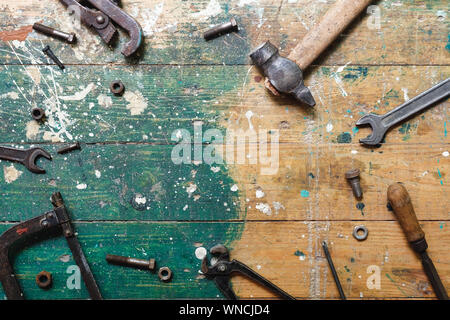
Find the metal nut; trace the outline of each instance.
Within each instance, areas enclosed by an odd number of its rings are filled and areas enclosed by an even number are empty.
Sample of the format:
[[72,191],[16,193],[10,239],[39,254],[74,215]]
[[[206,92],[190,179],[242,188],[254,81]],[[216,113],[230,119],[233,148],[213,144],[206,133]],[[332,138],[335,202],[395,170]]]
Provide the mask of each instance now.
[[45,111],[41,108],[36,107],[31,110],[31,114],[32,118],[36,120],[37,121],[41,121],[45,116]]
[[36,282],[39,287],[43,289],[49,289],[52,285],[52,274],[46,271],[41,271],[36,277]]
[[110,89],[113,94],[119,96],[123,95],[125,88],[123,84],[120,80],[114,80],[116,81],[112,81],[110,85]]
[[364,225],[354,226],[353,234],[354,238],[360,241],[361,241],[365,240],[368,236],[368,230]]
[[167,267],[161,267],[158,272],[158,277],[159,277],[161,281],[165,282],[169,282],[171,280],[172,276],[172,271]]

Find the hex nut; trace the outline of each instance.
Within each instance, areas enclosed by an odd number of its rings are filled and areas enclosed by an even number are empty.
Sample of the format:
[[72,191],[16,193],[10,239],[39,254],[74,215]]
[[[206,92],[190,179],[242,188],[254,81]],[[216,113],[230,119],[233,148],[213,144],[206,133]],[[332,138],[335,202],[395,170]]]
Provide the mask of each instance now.
[[[362,241],[367,239],[368,235],[368,228],[363,225],[359,225],[354,227],[353,234],[354,238],[358,240],[358,241]],[[362,234],[359,233],[362,232]]]
[[45,271],[42,271],[38,274],[36,276],[36,282],[39,287],[43,289],[49,289],[52,285],[52,274],[44,270]]
[[33,119],[37,121],[41,121],[45,116],[45,111],[41,108],[36,107],[31,110],[31,115]]
[[167,267],[161,267],[158,272],[158,276],[161,281],[165,282],[169,282],[171,280],[172,276],[172,271]]
[[112,81],[110,85],[110,89],[113,94],[117,96],[119,96],[123,95],[125,88],[123,84],[120,80],[114,80],[116,81]]

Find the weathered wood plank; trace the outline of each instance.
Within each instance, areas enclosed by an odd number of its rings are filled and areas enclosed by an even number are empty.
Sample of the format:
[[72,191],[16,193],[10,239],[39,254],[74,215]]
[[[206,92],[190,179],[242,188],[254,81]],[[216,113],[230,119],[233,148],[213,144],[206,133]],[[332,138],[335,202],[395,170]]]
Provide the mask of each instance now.
[[[333,0],[321,1],[302,0],[287,2],[268,0],[253,1],[201,0],[194,2],[165,1],[160,3],[144,0],[123,2],[124,9],[137,18],[143,27],[146,41],[142,54],[141,63],[162,64],[249,64],[249,51],[267,39],[280,46],[284,54],[290,51],[296,44],[314,25],[334,2]],[[375,2],[376,14],[363,13],[317,63],[329,65],[356,64],[406,64],[413,65],[448,64],[449,54],[448,47],[449,9],[447,1],[408,1],[384,0]],[[0,36],[2,40],[24,39],[23,28],[31,32],[30,26],[38,20],[61,29],[76,31],[80,41],[73,48],[32,32],[26,38],[38,47],[51,43],[60,57],[68,64],[105,63],[123,63],[127,61],[120,55],[120,48],[110,49],[102,43],[99,37],[82,26],[74,25],[71,18],[63,6],[57,0],[46,3],[23,1],[7,2],[2,0],[0,18],[2,22]],[[231,16],[236,16],[240,26],[239,33],[223,37],[206,43],[201,36],[209,27],[227,20]],[[0,41],[0,58],[14,64],[19,62],[9,44]],[[12,47],[20,54],[26,53],[21,44],[13,43]],[[46,63],[46,59],[42,55],[32,63]],[[123,33],[117,46],[119,47],[127,40]]]
[[[193,120],[200,120],[203,131],[213,128],[269,130],[280,130],[280,142],[298,142],[307,144],[356,142],[370,133],[370,128],[355,128],[355,122],[366,113],[384,114],[427,89],[450,76],[450,67],[397,67],[321,68],[308,82],[319,104],[313,109],[307,109],[291,99],[270,97],[256,70],[241,66],[142,66],[138,67],[122,66],[73,66],[71,72],[62,74],[51,66],[0,66],[4,81],[0,83],[0,104],[2,116],[0,120],[0,142],[32,142],[77,140],[87,142],[123,141],[128,142],[175,143],[171,139],[178,129],[188,130],[193,135]],[[389,131],[385,143],[418,143],[449,142],[448,127],[448,102],[443,102]],[[127,88],[124,97],[116,97],[109,92],[109,83],[115,79],[121,79]],[[44,108],[49,120],[40,125],[31,119],[30,110],[35,106]]]
[[[56,190],[61,190],[75,219],[88,220],[224,220],[344,220],[392,220],[394,215],[387,209],[386,190],[390,184],[399,181],[404,182],[411,195],[419,220],[449,220],[448,144],[414,145],[388,145],[377,151],[363,149],[356,152],[353,145],[319,146],[310,147],[293,144],[281,144],[278,157],[265,164],[258,158],[256,164],[251,164],[248,158],[245,163],[206,163],[174,164],[171,155],[174,146],[166,145],[119,144],[97,145],[83,145],[81,150],[71,154],[57,155],[55,151],[59,145],[41,145],[55,156],[53,161],[39,160],[38,164],[48,170],[46,175],[33,174],[20,165],[2,161],[0,165],[1,204],[0,219],[8,221],[16,221],[30,218],[49,208],[48,197]],[[364,197],[361,203],[355,200],[343,173],[352,167],[360,168]],[[274,170],[269,176],[261,173],[270,167]]]
[[[84,250],[105,298],[136,298],[151,299],[174,298],[216,298],[222,296],[212,282],[202,277],[198,272],[201,262],[195,255],[196,248],[201,246],[208,249],[220,241],[231,247],[231,257],[240,260],[290,293],[300,299],[317,298],[338,299],[338,294],[320,245],[320,240],[328,240],[331,253],[345,292],[350,299],[369,298],[429,298],[434,296],[418,259],[409,247],[397,222],[366,222],[370,237],[364,242],[358,242],[351,235],[355,222],[343,222],[247,222],[240,241],[233,242],[244,227],[242,223],[92,223],[77,223],[76,227]],[[68,289],[66,283],[69,276],[66,272],[67,268],[74,264],[64,239],[58,237],[19,252],[14,265],[27,298],[36,299],[63,298],[88,298],[82,282],[80,290]],[[447,222],[423,222],[423,226],[430,247],[429,252],[445,286],[450,284],[450,269],[448,265],[448,252],[444,249],[450,245],[450,235]],[[104,259],[105,255],[110,252],[144,258],[156,258],[158,266],[169,266],[174,272],[173,281],[167,284],[160,283],[156,275],[148,272],[108,265]],[[240,298],[266,298],[273,297],[270,293],[249,281],[237,276],[233,281],[234,288]],[[44,269],[53,273],[55,280],[54,287],[48,291],[41,290],[34,283],[34,275]],[[380,289],[367,289],[367,280],[370,275],[366,270],[371,264],[380,268]],[[367,250],[368,242],[378,250]],[[1,225],[1,231],[6,229],[7,225]]]
[[21,221],[40,214],[52,207],[48,201],[52,192],[60,191],[73,214],[73,218],[79,220],[214,220],[232,220],[245,216],[245,211],[240,211],[240,201],[237,193],[230,190],[234,183],[224,165],[175,165],[171,159],[172,146],[132,145],[83,145],[82,150],[64,155],[56,154],[57,145],[40,145],[55,156],[52,162],[42,159],[37,163],[48,171],[45,175],[37,175],[30,172],[22,165],[1,161],[0,221]]
[[[75,223],[80,242],[104,298],[115,299],[159,299],[182,298],[214,298],[221,295],[212,281],[200,279],[201,260],[196,257],[196,248],[204,246],[208,248],[218,243],[224,243],[228,245],[241,234],[243,223],[148,223],[138,222],[116,223]],[[76,265],[64,237],[58,237],[41,242],[16,253],[14,267],[26,299],[85,299],[89,297],[82,280],[79,289],[73,287],[73,270],[69,269]],[[105,256],[109,253],[145,259],[156,258],[157,267],[168,266],[173,272],[173,280],[163,284],[155,273],[112,265],[105,262]],[[43,269],[53,274],[54,284],[50,290],[42,290],[35,284],[35,276]],[[12,224],[0,224],[0,232],[4,232]],[[5,296],[0,285],[0,297]]]

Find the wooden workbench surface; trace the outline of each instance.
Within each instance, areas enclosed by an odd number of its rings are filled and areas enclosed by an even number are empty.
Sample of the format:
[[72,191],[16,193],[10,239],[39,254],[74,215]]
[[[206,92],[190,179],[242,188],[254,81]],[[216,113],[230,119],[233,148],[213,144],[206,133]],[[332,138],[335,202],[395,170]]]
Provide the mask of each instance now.
[[[203,252],[219,242],[227,245],[232,255],[299,299],[335,299],[339,297],[319,243],[326,239],[346,295],[352,299],[435,298],[434,293],[417,259],[386,203],[386,189],[393,182],[405,183],[429,243],[429,252],[445,286],[450,289],[449,161],[448,102],[443,102],[390,131],[381,148],[366,148],[357,142],[371,132],[368,128],[357,129],[354,122],[368,112],[383,114],[450,76],[450,33],[449,4],[447,0],[424,1],[376,0],[369,14],[363,13],[306,73],[306,82],[317,99],[317,106],[310,110],[285,97],[273,97],[266,91],[260,73],[251,65],[248,53],[263,41],[271,40],[285,56],[335,1],[212,0],[178,1],[122,0],[123,8],[142,24],[146,41],[137,58],[125,59],[119,52],[127,37],[122,32],[115,46],[107,47],[95,33],[75,24],[60,1],[0,0],[0,144],[26,148],[36,144],[52,153],[53,161],[41,160],[37,163],[48,171],[43,175],[32,174],[19,164],[0,161],[0,233],[16,223],[41,214],[52,208],[49,198],[53,191],[62,192],[90,265],[105,298],[222,298],[216,286],[199,272]],[[17,252],[14,267],[27,299],[88,298],[83,282],[78,288],[73,271],[74,262],[64,238],[54,238]],[[190,133],[194,142],[194,128],[202,134],[253,129],[257,134],[268,132],[269,151],[276,155],[275,143],[278,135],[278,161],[262,162],[252,143],[241,162],[208,163],[195,160],[188,164],[174,164],[171,155],[182,133]],[[157,266],[168,266],[175,272],[172,282],[160,283],[156,274],[106,264],[106,253],[157,259]],[[33,32],[30,26],[36,21],[78,34],[79,43],[71,46]],[[240,31],[206,42],[201,34],[211,26],[233,17],[237,19]],[[234,289],[240,298],[272,298],[271,294],[240,276],[233,280]],[[364,199],[355,200],[343,174],[352,167],[360,167]],[[46,292],[35,285],[35,275],[43,269],[53,273],[54,287]],[[203,154],[227,149],[227,140],[212,141],[203,135]],[[62,72],[40,51],[48,44],[67,67]],[[109,92],[109,83],[118,78],[126,85],[126,95],[117,98]],[[354,225],[365,224],[369,230],[368,240],[359,242],[351,236]],[[82,150],[59,156],[55,150],[72,141],[81,141]],[[30,108],[43,107],[49,119],[41,125],[31,120]],[[374,269],[379,271],[380,287],[367,285]]]

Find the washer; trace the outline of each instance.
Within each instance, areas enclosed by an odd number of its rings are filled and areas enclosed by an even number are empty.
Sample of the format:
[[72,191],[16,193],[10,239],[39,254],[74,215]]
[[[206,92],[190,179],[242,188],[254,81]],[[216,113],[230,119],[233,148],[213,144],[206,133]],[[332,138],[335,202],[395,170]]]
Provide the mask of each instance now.
[[[354,238],[360,241],[361,241],[365,240],[368,236],[368,229],[363,225],[359,225],[354,227],[353,234]],[[362,234],[359,233],[362,232]]]

